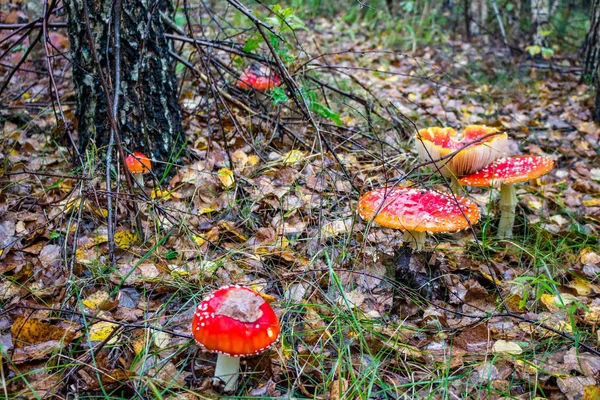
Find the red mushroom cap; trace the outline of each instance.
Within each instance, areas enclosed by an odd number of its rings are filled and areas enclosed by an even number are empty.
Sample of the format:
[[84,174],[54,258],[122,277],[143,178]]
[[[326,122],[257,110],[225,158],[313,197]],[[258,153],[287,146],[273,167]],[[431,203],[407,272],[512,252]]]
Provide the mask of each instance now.
[[471,174],[488,165],[505,153],[508,137],[506,133],[501,133],[495,128],[479,125],[468,125],[460,136],[452,127],[445,128],[435,127],[420,130],[416,136],[416,146],[421,159],[425,161],[438,160],[462,148],[468,143],[473,142],[489,134],[498,133],[476,142],[461,150],[451,158],[442,162],[442,173],[446,176],[454,175],[459,176]]
[[207,350],[235,357],[241,357],[261,353],[277,341],[280,333],[280,325],[279,320],[270,306],[258,293],[248,288],[235,285],[220,288],[203,300],[197,308],[192,321],[192,332],[196,341]]
[[242,89],[249,90],[253,88],[259,91],[267,91],[271,90],[275,87],[280,85],[280,80],[278,76],[272,73],[265,67],[256,66],[252,65],[245,70],[241,75],[237,83],[237,86]]
[[126,164],[130,172],[134,174],[141,174],[150,172],[152,170],[151,161],[147,156],[140,152],[134,152],[133,155],[128,155],[126,158]]
[[468,186],[484,187],[491,186],[495,183],[511,184],[537,178],[549,172],[554,167],[554,162],[551,158],[529,155],[524,155],[499,159],[493,163],[479,171],[473,174],[460,179],[460,184]]
[[[447,232],[461,230],[478,221],[480,214],[478,207],[468,199],[456,195],[456,200],[451,196],[443,193],[422,189],[399,187],[393,188],[381,188],[368,192],[360,198],[358,205],[358,212],[361,217],[367,220],[372,220],[384,227],[420,232]],[[463,217],[463,211],[467,218]]]

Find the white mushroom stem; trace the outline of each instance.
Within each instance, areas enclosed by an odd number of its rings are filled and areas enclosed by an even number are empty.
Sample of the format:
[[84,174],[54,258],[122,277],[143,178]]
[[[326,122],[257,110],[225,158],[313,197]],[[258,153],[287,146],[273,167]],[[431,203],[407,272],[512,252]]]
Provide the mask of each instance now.
[[514,185],[515,184],[501,184],[501,197],[500,204],[501,216],[498,229],[497,238],[511,238],[514,224],[517,201],[516,191]]
[[239,373],[240,359],[239,357],[233,357],[223,354],[218,354],[217,362],[215,370],[215,379],[221,380],[226,383],[224,389],[227,393],[236,390]]
[[421,251],[425,243],[426,236],[426,232],[408,231],[403,232],[403,240],[407,242],[418,251]]
[[136,181],[139,186],[139,187],[143,188],[144,186],[144,181],[143,174],[141,173],[136,173],[132,174]]

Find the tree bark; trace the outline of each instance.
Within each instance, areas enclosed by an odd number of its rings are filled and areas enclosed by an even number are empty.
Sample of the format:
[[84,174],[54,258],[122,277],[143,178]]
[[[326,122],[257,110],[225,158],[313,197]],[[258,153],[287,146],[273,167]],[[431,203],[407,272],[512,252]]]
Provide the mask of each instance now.
[[[131,151],[140,151],[154,159],[163,161],[176,160],[185,144],[177,96],[177,87],[172,61],[169,56],[169,46],[164,34],[164,28],[160,15],[159,3],[148,0],[121,0],[119,27],[120,46],[115,46],[114,0],[65,0],[68,20],[68,29],[73,60],[73,79],[75,87],[79,140],[82,150],[93,142],[99,150],[108,145],[111,130],[109,105],[114,99],[114,83],[119,82],[120,93],[115,115],[122,146]],[[101,70],[111,99],[107,102],[105,89],[99,76]],[[115,75],[116,65],[120,66],[119,80]],[[90,47],[95,46],[97,61]],[[88,39],[91,34],[93,43]]]
[[597,68],[600,51],[600,4],[599,0],[593,0],[590,10],[590,26],[586,35],[582,57],[582,62],[584,70],[584,75],[591,76]]

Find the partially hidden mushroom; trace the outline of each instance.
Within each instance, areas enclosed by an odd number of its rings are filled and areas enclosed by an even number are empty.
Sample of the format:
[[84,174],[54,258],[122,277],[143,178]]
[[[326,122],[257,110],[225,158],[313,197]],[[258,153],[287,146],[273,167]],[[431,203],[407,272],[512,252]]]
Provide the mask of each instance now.
[[245,90],[249,90],[254,89],[258,91],[269,91],[281,84],[280,78],[266,67],[258,64],[252,64],[242,73],[237,83],[238,87]]
[[[506,133],[502,133],[495,128],[482,125],[468,125],[461,134],[449,127],[444,128],[434,127],[419,130],[416,136],[416,148],[421,159],[426,162],[435,161],[435,165],[445,177],[450,178],[456,186],[458,177],[471,174],[485,167],[497,159],[505,155],[508,143],[508,137]],[[454,152],[458,152],[447,159],[440,160]]]
[[389,228],[400,229],[404,231],[404,240],[408,242],[419,251],[423,248],[427,233],[460,231],[479,221],[480,213],[478,208],[470,199],[430,190],[416,188],[398,187],[389,188],[385,187],[372,190],[361,197],[357,206],[358,214],[367,221],[373,221],[381,226]]
[[126,165],[128,169],[133,175],[139,185],[142,187],[144,186],[143,175],[152,171],[152,167],[151,160],[147,156],[140,152],[135,152],[126,157]]
[[221,380],[225,382],[225,392],[236,390],[239,372],[240,357],[256,355],[262,353],[277,341],[280,333],[280,323],[273,310],[260,294],[251,289],[236,285],[219,288],[200,303],[195,311],[192,322],[192,333],[197,343],[209,351],[218,353],[215,375],[215,380]]
[[501,215],[497,235],[500,238],[512,238],[517,200],[514,184],[517,183],[537,178],[549,172],[554,167],[554,162],[551,158],[529,155],[522,155],[520,156],[508,157],[499,159],[488,166],[473,174],[460,179],[460,183],[466,186],[485,187],[489,187],[495,184],[500,184],[501,199],[500,204]]

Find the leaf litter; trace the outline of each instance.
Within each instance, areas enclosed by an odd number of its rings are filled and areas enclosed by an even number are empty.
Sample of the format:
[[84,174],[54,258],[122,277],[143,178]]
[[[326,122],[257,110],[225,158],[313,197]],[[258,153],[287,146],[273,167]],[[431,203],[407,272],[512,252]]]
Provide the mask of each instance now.
[[[415,397],[426,397],[429,385],[416,383],[438,378],[440,368],[464,375],[447,389],[460,394],[466,386],[487,384],[496,391],[516,395],[532,392],[536,386],[555,396],[594,398],[598,393],[599,357],[560,335],[576,336],[598,350],[600,313],[600,252],[597,247],[600,225],[600,175],[596,166],[600,129],[591,122],[588,107],[589,89],[574,75],[531,68],[523,83],[507,89],[469,81],[469,60],[478,61],[486,74],[510,65],[499,65],[476,45],[452,41],[443,49],[426,46],[409,55],[381,51],[360,33],[357,40],[327,61],[334,77],[348,74],[365,85],[356,92],[372,91],[422,126],[485,124],[509,131],[515,152],[553,157],[558,166],[548,175],[518,189],[522,229],[535,232],[540,242],[561,244],[560,265],[545,266],[518,243],[484,243],[490,270],[469,233],[436,236],[427,243],[435,249],[434,260],[412,261],[404,275],[413,274],[412,282],[439,281],[446,294],[433,294],[399,282],[394,256],[402,241],[399,232],[368,225],[354,214],[359,193],[409,172],[418,158],[412,144],[392,129],[362,136],[354,127],[362,127],[360,116],[345,109],[340,116],[348,131],[333,153],[295,147],[298,142],[279,138],[261,149],[242,140],[221,143],[212,139],[209,125],[200,118],[187,120],[192,155],[168,183],[139,198],[143,232],[135,233],[124,201],[117,206],[117,265],[109,264],[104,183],[90,171],[71,175],[65,147],[50,143],[43,133],[57,124],[52,116],[39,117],[26,126],[4,121],[0,201],[0,297],[4,311],[0,315],[0,341],[9,393],[27,398],[71,391],[48,366],[61,366],[69,371],[68,380],[85,392],[126,386],[143,377],[182,396],[187,389],[206,395],[217,395],[201,378],[211,376],[212,357],[190,345],[188,328],[193,306],[210,287],[234,283],[257,287],[276,298],[288,332],[270,355],[272,365],[260,369],[261,359],[248,359],[246,371],[263,371],[248,379],[248,396],[282,396],[287,390],[342,399],[356,375],[348,371],[327,382],[341,347],[355,371],[365,371],[372,356],[378,356],[382,387]],[[476,189],[471,194],[491,222],[498,211],[496,194]],[[410,174],[411,182],[443,189],[443,185],[425,170]],[[320,20],[319,41],[328,44],[338,33],[330,23]],[[31,76],[18,71],[16,86],[24,85]],[[305,141],[313,132],[304,128],[296,134]],[[433,264],[443,273],[426,275]],[[518,318],[502,316],[504,308]]]

